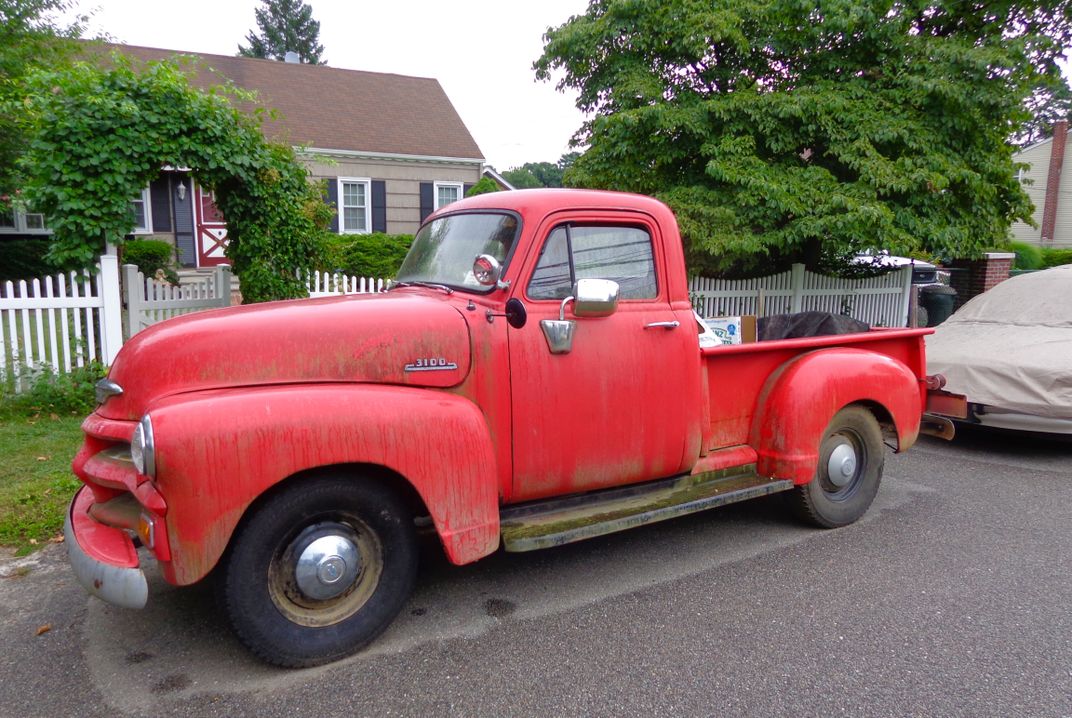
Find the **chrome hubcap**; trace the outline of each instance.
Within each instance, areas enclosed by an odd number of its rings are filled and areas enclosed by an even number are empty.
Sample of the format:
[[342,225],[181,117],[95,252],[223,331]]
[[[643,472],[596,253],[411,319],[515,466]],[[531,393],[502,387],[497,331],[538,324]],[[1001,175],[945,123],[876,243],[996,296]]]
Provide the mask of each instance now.
[[360,554],[355,544],[345,536],[333,534],[318,538],[310,543],[301,553],[297,560],[294,574],[297,587],[304,596],[310,599],[323,601],[334,598],[342,594],[354,583],[361,570]]
[[827,465],[827,473],[830,483],[839,488],[847,486],[852,480],[856,473],[858,460],[854,449],[849,443],[843,443],[836,446],[830,454]]

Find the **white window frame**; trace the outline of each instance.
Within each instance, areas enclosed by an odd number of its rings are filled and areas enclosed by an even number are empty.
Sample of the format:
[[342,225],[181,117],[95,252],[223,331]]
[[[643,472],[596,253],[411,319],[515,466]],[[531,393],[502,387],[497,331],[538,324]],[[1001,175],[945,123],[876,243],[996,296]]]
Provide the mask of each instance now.
[[143,202],[145,226],[135,226],[130,234],[137,235],[147,235],[153,233],[153,226],[151,210],[151,196],[149,187],[147,186],[141,190],[140,198],[131,200],[132,206],[135,201]]
[[[52,230],[48,226],[42,213],[34,212],[28,212],[22,209],[13,208],[10,210],[13,214],[14,220],[14,227],[0,226],[0,234],[23,234],[47,236],[52,234]],[[27,214],[32,215],[42,215],[43,228],[28,228],[26,221]]]
[[439,189],[442,187],[450,187],[457,188],[458,192],[458,199],[454,201],[461,200],[464,196],[464,186],[462,182],[437,182],[439,181],[433,183],[434,200],[434,209],[438,210],[447,205],[445,204],[441,205],[439,199]]
[[[339,177],[337,181],[337,190],[338,234],[371,234],[371,178]],[[344,184],[362,184],[365,188],[365,194],[364,221],[365,229],[345,229]]]

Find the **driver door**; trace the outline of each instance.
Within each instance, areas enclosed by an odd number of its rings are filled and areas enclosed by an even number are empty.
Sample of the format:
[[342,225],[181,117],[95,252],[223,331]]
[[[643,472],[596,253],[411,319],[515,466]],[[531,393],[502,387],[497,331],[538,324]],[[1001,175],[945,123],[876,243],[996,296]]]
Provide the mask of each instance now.
[[[509,328],[514,479],[512,499],[518,501],[585,491],[673,475],[682,469],[691,405],[701,399],[691,395],[699,368],[699,350],[691,314],[671,309],[662,264],[657,226],[645,217],[610,213],[601,218],[555,219],[536,235],[544,237],[540,251],[528,259],[518,286],[528,312],[528,322],[520,329]],[[561,304],[578,278],[612,279],[620,285],[619,309],[608,317],[574,317],[567,306],[565,318],[576,320],[570,353],[552,355],[539,321],[559,318]]]

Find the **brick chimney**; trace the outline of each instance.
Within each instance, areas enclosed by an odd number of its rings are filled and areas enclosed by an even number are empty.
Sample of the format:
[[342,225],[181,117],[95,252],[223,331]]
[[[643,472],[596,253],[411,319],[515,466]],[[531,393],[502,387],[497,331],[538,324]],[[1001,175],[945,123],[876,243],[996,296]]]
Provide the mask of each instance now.
[[1068,122],[1065,118],[1055,123],[1051,151],[1042,219],[1041,230],[1041,240],[1043,244],[1052,243],[1059,200],[1059,189],[1064,155],[1068,130]]

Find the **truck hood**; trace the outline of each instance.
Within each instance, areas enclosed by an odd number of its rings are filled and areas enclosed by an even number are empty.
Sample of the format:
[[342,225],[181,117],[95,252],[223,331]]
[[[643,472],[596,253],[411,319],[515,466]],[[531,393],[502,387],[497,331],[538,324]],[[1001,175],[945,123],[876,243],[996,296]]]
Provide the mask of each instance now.
[[135,335],[119,352],[108,377],[122,388],[122,394],[110,398],[97,410],[103,417],[136,421],[156,399],[180,393],[258,385],[346,382],[385,383],[426,387],[449,387],[461,383],[470,371],[470,337],[464,316],[443,297],[423,296],[403,291],[384,295],[362,295],[269,303],[190,314],[157,324]]

